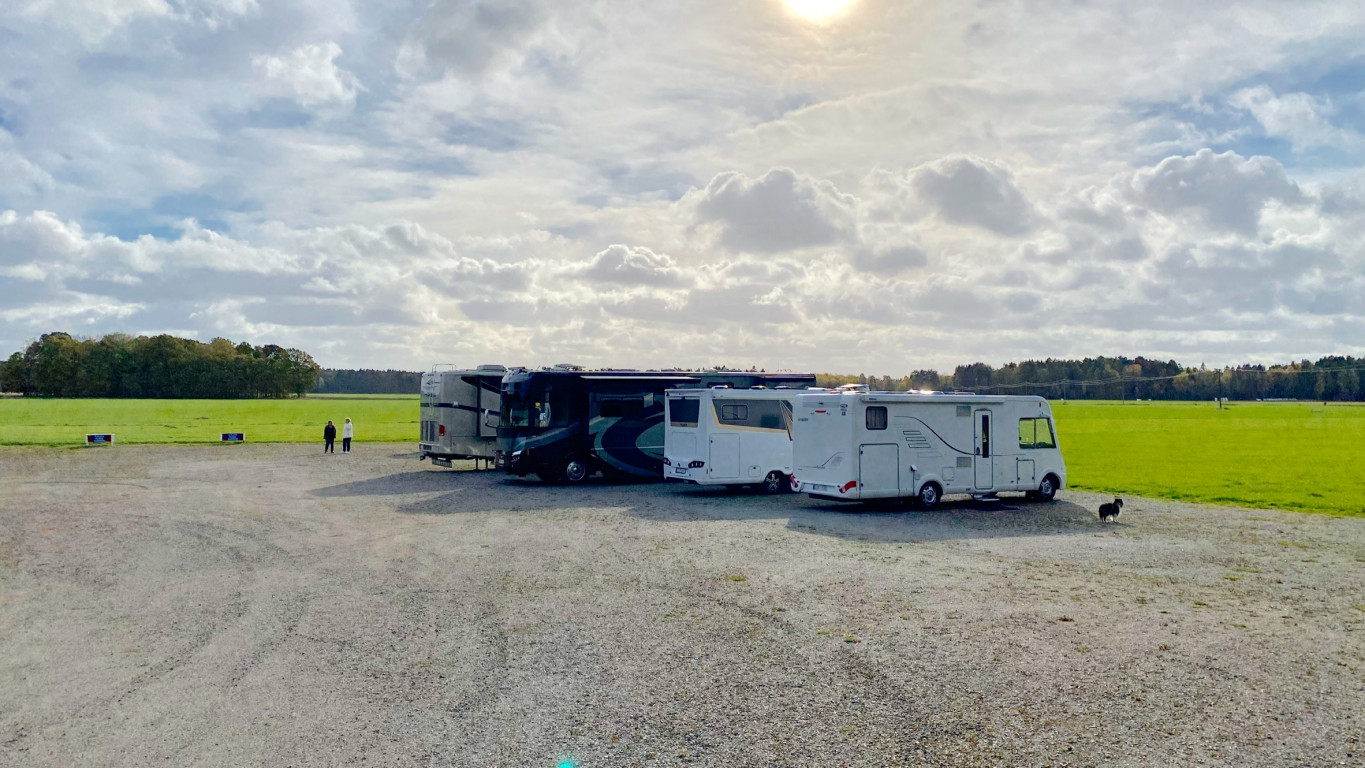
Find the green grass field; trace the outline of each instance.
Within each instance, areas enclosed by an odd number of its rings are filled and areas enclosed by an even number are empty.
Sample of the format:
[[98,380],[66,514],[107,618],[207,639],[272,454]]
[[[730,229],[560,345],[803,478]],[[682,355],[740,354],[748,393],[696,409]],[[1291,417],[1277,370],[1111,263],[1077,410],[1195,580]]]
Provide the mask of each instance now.
[[356,442],[417,442],[420,430],[418,396],[315,396],[294,400],[113,400],[0,398],[0,445],[82,445],[86,433],[114,433],[118,444],[217,443],[222,432],[246,432],[247,442],[321,442],[324,424],[330,419],[339,426],[348,416],[356,426]]
[[[1212,403],[1131,403],[1074,401],[1053,403],[1072,488],[1106,493],[1365,516],[1365,491],[1359,478],[1365,465],[1365,406],[1312,403],[1235,403],[1221,411]],[[0,399],[0,445],[80,445],[86,433],[114,432],[119,443],[214,443],[224,431],[245,431],[249,442],[317,442],[327,419],[340,423],[347,416],[357,424],[357,442],[418,442],[419,426],[417,396],[316,395],[298,400],[211,401]]]
[[1365,516],[1365,490],[1360,482],[1365,460],[1365,406],[1349,404],[1295,403],[1233,403],[1221,411],[1212,403],[1131,403],[1073,401],[1052,403],[1072,488],[1103,492],[1255,507],[1290,509]]

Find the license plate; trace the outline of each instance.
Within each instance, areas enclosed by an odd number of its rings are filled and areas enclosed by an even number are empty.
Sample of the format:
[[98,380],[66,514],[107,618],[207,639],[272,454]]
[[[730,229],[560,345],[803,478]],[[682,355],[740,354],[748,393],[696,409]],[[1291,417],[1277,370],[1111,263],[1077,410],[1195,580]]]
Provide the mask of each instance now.
[[836,490],[834,486],[821,484],[810,484],[805,486],[805,490],[812,493],[832,493]]
[[686,475],[688,472],[688,468],[684,467],[674,467],[673,470],[674,474],[679,475]]

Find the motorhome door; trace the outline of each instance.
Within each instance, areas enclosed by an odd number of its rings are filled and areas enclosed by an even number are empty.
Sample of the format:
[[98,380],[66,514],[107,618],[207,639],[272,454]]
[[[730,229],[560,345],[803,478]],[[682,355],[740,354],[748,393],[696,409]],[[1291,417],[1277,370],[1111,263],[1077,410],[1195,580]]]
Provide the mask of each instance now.
[[860,446],[859,455],[859,482],[861,494],[888,494],[895,495],[899,489],[899,478],[900,472],[898,446],[894,444],[865,444]]
[[974,418],[975,456],[974,460],[975,474],[975,490],[990,490],[993,486],[992,429],[992,412],[988,410],[975,410]]

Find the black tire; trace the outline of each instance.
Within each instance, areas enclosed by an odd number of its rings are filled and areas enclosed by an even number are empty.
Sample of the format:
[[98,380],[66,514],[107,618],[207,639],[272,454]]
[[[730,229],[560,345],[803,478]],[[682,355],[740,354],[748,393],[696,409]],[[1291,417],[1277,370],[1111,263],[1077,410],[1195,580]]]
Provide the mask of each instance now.
[[942,496],[942,488],[935,483],[930,482],[923,485],[917,495],[916,499],[920,508],[926,510],[931,510],[937,507],[941,500]]
[[785,493],[790,490],[790,484],[788,478],[781,472],[774,470],[767,474],[760,486],[761,490],[768,495],[777,495]]
[[1041,482],[1036,494],[1035,498],[1044,502],[1049,502],[1053,501],[1057,492],[1059,481],[1055,476],[1050,474],[1045,476]]
[[563,462],[560,474],[564,482],[570,485],[582,485],[592,473],[586,460],[576,456],[571,456]]

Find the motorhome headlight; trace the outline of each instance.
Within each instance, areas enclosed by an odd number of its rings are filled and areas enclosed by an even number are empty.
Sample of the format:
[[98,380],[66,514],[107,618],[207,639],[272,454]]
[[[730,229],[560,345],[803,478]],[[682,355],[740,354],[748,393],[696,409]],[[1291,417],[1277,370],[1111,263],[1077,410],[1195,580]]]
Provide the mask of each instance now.
[[521,450],[517,450],[512,452],[511,456],[515,458],[521,456],[527,451]]
[[690,462],[688,466],[693,469],[705,467],[705,462],[700,460],[696,460]]
[[671,461],[668,457],[664,457],[663,462],[666,466],[672,466],[672,462]]

